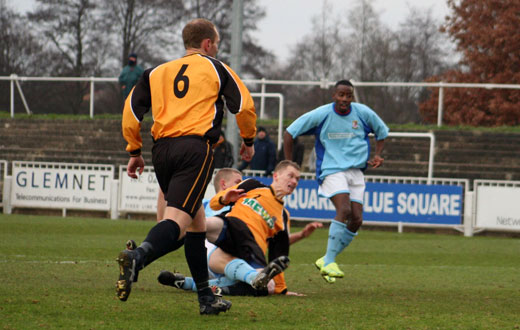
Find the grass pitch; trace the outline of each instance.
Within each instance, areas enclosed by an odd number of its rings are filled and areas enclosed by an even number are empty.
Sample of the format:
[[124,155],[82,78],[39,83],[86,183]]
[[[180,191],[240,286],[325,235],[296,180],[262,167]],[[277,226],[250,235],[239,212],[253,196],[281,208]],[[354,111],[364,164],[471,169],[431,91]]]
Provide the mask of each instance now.
[[193,328],[214,329],[316,329],[439,329],[476,329],[480,328],[520,329],[520,239],[482,237],[466,238],[461,236],[363,231],[337,260],[347,277],[331,285],[324,282],[313,265],[314,261],[325,252],[327,229],[319,230],[309,238],[293,245],[291,249],[291,265],[285,274],[290,291],[305,293],[305,297],[274,296],[268,297],[230,297],[233,303],[231,311],[216,316],[199,316],[195,294],[162,286],[155,280],[160,270],[169,268],[189,274],[182,249],[155,262],[141,272],[128,301],[120,302],[114,295],[118,269],[115,258],[129,237],[140,243],[154,223],[141,221],[11,215],[0,215],[0,329],[64,328],[69,329],[189,329]]

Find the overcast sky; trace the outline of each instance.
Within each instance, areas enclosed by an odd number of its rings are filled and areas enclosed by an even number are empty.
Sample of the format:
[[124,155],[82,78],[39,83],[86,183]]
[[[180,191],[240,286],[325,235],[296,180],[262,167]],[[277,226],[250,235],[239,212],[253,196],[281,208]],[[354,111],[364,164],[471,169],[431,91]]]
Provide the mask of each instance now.
[[[290,46],[293,46],[302,34],[307,34],[310,30],[312,17],[320,14],[324,0],[259,0],[259,3],[266,8],[266,17],[258,23],[259,31],[255,35],[264,47],[272,51],[283,61],[289,57]],[[383,23],[393,28],[397,27],[406,17],[409,12],[410,3],[413,7],[426,10],[431,8],[433,17],[442,22],[449,11],[445,0],[373,0],[373,6],[380,17]],[[350,6],[358,2],[353,0],[326,0],[328,4],[332,6],[334,12],[340,14],[345,14],[346,19]]]
[[[294,45],[301,35],[307,34],[311,27],[311,18],[320,13],[324,0],[258,0],[260,5],[266,8],[266,17],[257,23],[259,29],[255,35],[265,48],[274,52],[282,62],[289,57],[290,46]],[[431,9],[434,17],[442,21],[449,11],[445,0],[373,0],[373,5],[383,22],[393,28],[397,27],[399,23],[403,21],[408,14],[410,5],[417,8],[426,10]],[[326,0],[332,7],[334,12],[347,15],[350,6],[357,2],[353,0]],[[34,6],[35,0],[8,0],[9,6],[24,12]]]

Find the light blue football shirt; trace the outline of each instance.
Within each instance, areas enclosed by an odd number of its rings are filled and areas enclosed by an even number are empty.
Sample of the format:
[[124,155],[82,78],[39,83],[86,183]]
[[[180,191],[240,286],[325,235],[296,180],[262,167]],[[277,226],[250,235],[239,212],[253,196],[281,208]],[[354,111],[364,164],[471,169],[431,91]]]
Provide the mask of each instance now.
[[210,208],[210,199],[203,199],[202,204],[204,208],[206,218],[210,217],[215,216],[223,212],[225,212],[231,209],[232,208],[228,205],[221,208],[220,210],[216,211]]
[[287,129],[293,138],[303,135],[315,134],[316,166],[316,176],[321,183],[327,175],[353,168],[365,169],[369,158],[370,149],[368,133],[374,133],[376,140],[385,139],[388,135],[389,129],[376,113],[366,105],[352,102],[350,106],[350,112],[346,114],[337,113],[334,109],[335,103],[326,104],[304,114],[294,121]]

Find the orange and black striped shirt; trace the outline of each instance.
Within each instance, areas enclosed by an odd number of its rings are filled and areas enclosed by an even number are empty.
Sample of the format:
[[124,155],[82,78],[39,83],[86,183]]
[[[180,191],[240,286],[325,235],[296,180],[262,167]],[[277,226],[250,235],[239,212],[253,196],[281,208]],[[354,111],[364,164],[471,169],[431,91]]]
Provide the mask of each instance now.
[[[210,201],[210,207],[215,210],[220,209],[225,205],[221,204],[221,199],[229,189],[243,189],[245,195],[232,204],[231,210],[226,215],[226,217],[237,218],[244,222],[248,227],[254,237],[256,242],[265,254],[269,247],[269,252],[270,260],[277,256],[289,254],[289,244],[290,216],[288,210],[284,208],[284,202],[277,198],[271,186],[267,186],[254,179],[247,179],[239,184],[219,192]],[[275,282],[275,293],[285,293],[287,288],[283,272],[274,278]]]
[[256,242],[265,254],[268,247],[268,239],[272,238],[279,232],[284,230],[288,232],[288,226],[289,222],[284,220],[284,202],[276,197],[271,186],[267,186],[253,179],[247,179],[239,184],[219,192],[210,201],[210,207],[215,210],[219,210],[224,206],[221,202],[221,199],[229,189],[244,189],[245,196],[241,197],[233,204],[231,210],[226,215],[226,217],[232,217],[240,219],[247,225],[254,237]]
[[233,70],[217,59],[198,53],[194,53],[145,71],[126,100],[123,112],[122,129],[123,136],[128,143],[126,150],[132,155],[139,155],[141,151],[142,141],[140,130],[144,115],[151,107],[154,123],[151,129],[152,137],[156,140],[165,137],[175,137],[193,135],[205,137],[213,144],[217,142],[219,137],[222,123],[224,103],[231,113],[235,114],[241,137],[246,145],[252,145],[256,132],[256,115],[253,100],[247,88]]

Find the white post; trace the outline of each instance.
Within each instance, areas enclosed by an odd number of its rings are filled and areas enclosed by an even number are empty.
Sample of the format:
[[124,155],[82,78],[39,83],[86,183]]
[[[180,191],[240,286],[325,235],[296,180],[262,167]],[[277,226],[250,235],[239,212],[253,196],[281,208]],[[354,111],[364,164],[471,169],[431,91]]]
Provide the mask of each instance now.
[[350,82],[354,85],[354,101],[360,103],[361,103],[360,96],[359,98],[358,92],[356,88],[356,85],[355,80],[351,79],[350,78]]
[[283,132],[283,128],[284,108],[284,98],[283,94],[279,93],[251,93],[252,98],[253,97],[275,97],[279,99],[279,104],[278,125],[278,141],[277,148],[278,152],[281,149]]
[[403,233],[403,222],[399,221],[398,224],[398,233],[401,233],[399,234]]
[[11,199],[11,194],[12,176],[4,176],[3,195],[2,197],[3,211],[4,214],[11,214],[12,212]]
[[320,88],[323,89],[327,89],[328,87],[328,81],[324,76],[322,79],[321,77],[320,84]]
[[443,84],[441,81],[439,84],[439,89],[438,108],[438,112],[437,125],[438,127],[442,126],[443,108],[444,91]]
[[265,95],[266,89],[265,78],[262,78],[261,94],[262,94],[260,102],[260,119],[264,119],[265,115],[265,98],[264,93]]
[[25,98],[24,94],[21,88],[21,86],[18,79],[16,78],[14,82],[15,82],[16,85],[18,90],[23,104],[26,110],[27,114],[31,115],[32,113]]
[[90,82],[90,118],[93,119],[94,117],[94,77],[91,76],[90,79],[91,79]]
[[62,216],[64,219],[67,215],[67,210],[68,209],[64,208],[62,210]]
[[433,176],[434,152],[435,154],[435,136],[432,131],[429,133],[430,137],[430,145],[429,156],[428,173],[428,177],[427,184],[431,184]]
[[278,94],[279,96],[279,113],[278,132],[278,140],[277,151],[280,151],[282,146],[283,134],[283,128],[284,108],[284,98],[283,94]]
[[463,219],[464,223],[463,222],[464,228],[464,236],[467,237],[472,237],[473,235],[473,225],[474,221],[473,204],[475,192],[466,192],[464,203],[464,215]]
[[111,194],[110,192],[111,198],[111,210],[110,208],[111,215],[111,219],[113,220],[117,220],[119,216],[118,208],[119,202],[119,181],[117,180],[112,180],[111,187]]
[[17,75],[15,74],[11,74],[10,77],[10,110],[11,118],[14,118],[14,80],[16,79]]
[[[431,184],[431,183],[433,176],[434,150],[435,152],[435,136],[433,132],[425,133],[419,133],[399,132],[390,132],[387,136],[394,137],[392,136],[399,137],[413,137],[424,138],[426,137],[430,139],[429,161],[428,168],[428,177],[427,184]],[[369,136],[373,136],[372,132]]]

